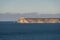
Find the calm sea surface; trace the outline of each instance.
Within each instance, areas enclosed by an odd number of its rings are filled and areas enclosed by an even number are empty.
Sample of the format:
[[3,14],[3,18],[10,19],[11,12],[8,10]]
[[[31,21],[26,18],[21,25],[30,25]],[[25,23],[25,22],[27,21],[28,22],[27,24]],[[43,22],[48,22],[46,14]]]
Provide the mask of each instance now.
[[19,24],[15,22],[0,22],[0,40],[60,40],[60,24],[52,24],[50,23],[51,24],[44,23],[46,24]]

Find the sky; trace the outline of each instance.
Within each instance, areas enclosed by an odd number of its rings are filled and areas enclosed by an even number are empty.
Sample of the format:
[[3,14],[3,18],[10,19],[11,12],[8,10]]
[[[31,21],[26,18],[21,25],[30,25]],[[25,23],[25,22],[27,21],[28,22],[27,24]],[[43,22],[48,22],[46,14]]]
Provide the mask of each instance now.
[[42,14],[40,13],[44,13],[53,14],[60,13],[60,0],[0,0],[0,13],[29,13],[36,12]]

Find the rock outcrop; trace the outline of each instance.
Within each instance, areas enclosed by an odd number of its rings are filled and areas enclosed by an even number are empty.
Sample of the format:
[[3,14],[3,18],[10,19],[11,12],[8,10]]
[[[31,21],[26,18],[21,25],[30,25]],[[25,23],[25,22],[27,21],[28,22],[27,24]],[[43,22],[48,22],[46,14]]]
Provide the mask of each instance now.
[[20,18],[20,20],[19,18],[17,22],[20,23],[60,23],[60,19],[58,18]]

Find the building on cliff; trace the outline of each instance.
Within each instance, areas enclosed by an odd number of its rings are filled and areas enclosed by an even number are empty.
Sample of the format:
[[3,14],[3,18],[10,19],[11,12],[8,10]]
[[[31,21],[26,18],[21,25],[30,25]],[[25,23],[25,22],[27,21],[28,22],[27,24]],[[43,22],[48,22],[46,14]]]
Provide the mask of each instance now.
[[19,18],[17,22],[20,23],[60,23],[60,19],[58,18],[20,18],[20,20]]

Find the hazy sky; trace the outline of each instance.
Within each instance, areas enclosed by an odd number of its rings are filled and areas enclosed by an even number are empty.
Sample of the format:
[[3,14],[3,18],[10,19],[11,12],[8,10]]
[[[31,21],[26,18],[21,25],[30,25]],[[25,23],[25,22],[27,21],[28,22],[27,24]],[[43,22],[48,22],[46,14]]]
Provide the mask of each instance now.
[[33,12],[42,13],[53,13],[51,14],[56,13],[60,13],[60,0],[0,0],[0,13],[29,13]]

